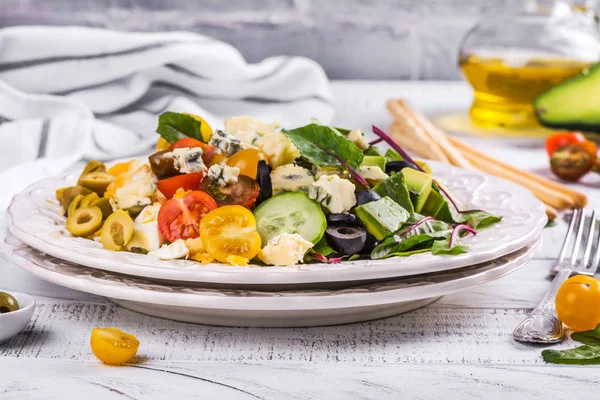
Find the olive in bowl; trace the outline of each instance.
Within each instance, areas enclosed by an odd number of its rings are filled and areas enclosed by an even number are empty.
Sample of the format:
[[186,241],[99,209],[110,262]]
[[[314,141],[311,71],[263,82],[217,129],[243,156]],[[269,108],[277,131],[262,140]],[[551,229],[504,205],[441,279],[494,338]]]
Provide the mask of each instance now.
[[35,301],[33,297],[27,294],[13,291],[9,293],[6,291],[0,291],[0,343],[5,342],[23,330],[27,325],[32,317],[35,306]]

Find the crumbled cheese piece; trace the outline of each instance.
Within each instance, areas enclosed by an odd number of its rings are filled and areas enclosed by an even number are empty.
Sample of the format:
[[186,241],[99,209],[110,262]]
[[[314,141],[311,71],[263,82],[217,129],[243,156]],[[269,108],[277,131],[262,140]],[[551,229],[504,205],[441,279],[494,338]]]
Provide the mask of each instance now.
[[244,143],[239,139],[221,130],[215,130],[208,143],[208,144],[213,146],[217,148],[227,156],[231,156],[240,151],[249,148],[256,148],[249,144]]
[[138,215],[135,220],[135,222],[140,223],[146,223],[155,221],[156,219],[161,206],[160,204],[152,204],[154,205],[149,205],[144,208]]
[[248,116],[236,116],[230,118],[225,121],[224,128],[225,131],[245,143],[254,145],[259,138],[264,135],[272,132],[279,128],[280,124],[276,122],[267,123],[256,120]]
[[301,155],[299,150],[286,135],[281,132],[270,132],[257,140],[256,144],[267,157],[270,165],[274,168],[287,164],[292,163]]
[[258,257],[265,263],[278,266],[284,266],[293,265],[303,260],[305,254],[309,249],[313,247],[312,243],[304,239],[301,235],[297,234],[283,233],[272,238],[264,248],[259,252]]
[[378,166],[361,166],[358,170],[358,174],[362,177],[367,180],[376,181],[382,181],[390,177]]
[[122,187],[116,189],[114,199],[109,199],[114,209],[127,209],[131,207],[137,206],[141,207],[146,206],[152,203],[151,197],[153,196],[156,189],[154,181],[151,174],[147,173]]
[[250,261],[246,258],[239,256],[235,255],[231,255],[226,258],[227,263],[234,266],[247,266],[249,262]]
[[355,129],[351,131],[350,131],[346,137],[346,138],[354,143],[359,149],[364,150],[368,149],[369,145],[360,129]]
[[189,254],[189,250],[185,242],[181,239],[179,239],[174,242],[167,245],[163,245],[157,250],[149,252],[149,255],[156,257],[162,260],[170,260],[184,258]]
[[138,222],[137,219],[134,223],[134,233],[131,239],[126,245],[126,249],[130,251],[133,247],[142,248],[150,252],[153,252],[159,250],[164,242],[164,238],[158,228],[158,223],[156,219],[145,223]]
[[178,148],[164,154],[165,157],[172,157],[174,160],[174,165],[177,170],[182,173],[189,173],[205,171],[208,170],[202,159],[203,150],[199,147],[193,148]]
[[308,197],[318,202],[331,213],[342,213],[347,212],[356,204],[355,187],[353,183],[336,175],[322,175],[316,182],[312,184],[308,191]]
[[225,165],[215,164],[210,167],[208,171],[208,178],[215,182],[220,186],[225,186],[231,183],[237,183],[240,170],[238,167],[232,167]]
[[273,195],[274,195],[284,192],[303,190],[307,191],[310,185],[314,183],[314,179],[311,173],[307,169],[291,164],[276,167],[270,174],[272,185]]

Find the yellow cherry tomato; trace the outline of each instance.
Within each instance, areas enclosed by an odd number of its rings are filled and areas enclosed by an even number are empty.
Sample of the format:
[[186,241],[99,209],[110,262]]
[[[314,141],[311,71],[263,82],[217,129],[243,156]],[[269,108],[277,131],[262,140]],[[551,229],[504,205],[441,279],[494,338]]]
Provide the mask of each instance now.
[[559,318],[574,331],[594,330],[600,322],[600,282],[591,276],[579,275],[570,278],[562,284],[557,293],[555,304],[556,311]]
[[201,122],[201,133],[204,140],[206,142],[211,138],[213,131],[209,124],[201,117],[200,116],[187,113],[182,114],[187,115]]
[[255,149],[245,149],[235,154],[227,160],[227,165],[231,167],[238,167],[240,170],[240,174],[256,179],[257,173],[257,165],[260,160],[267,160],[266,155],[262,151]]
[[261,249],[261,240],[260,236],[256,230],[256,221],[252,212],[243,206],[235,205],[230,206],[223,206],[211,211],[202,218],[199,229],[202,242],[210,256],[223,263],[228,263],[232,260],[240,261],[240,258],[229,258],[235,256],[249,260],[255,257]]
[[94,328],[92,332],[90,342],[92,351],[97,358],[104,363],[112,365],[120,365],[125,363],[134,357],[139,347],[140,343],[138,339],[133,335],[114,328]]
[[161,136],[158,140],[156,148],[157,153],[159,151],[166,150],[172,145],[167,140],[162,137]]

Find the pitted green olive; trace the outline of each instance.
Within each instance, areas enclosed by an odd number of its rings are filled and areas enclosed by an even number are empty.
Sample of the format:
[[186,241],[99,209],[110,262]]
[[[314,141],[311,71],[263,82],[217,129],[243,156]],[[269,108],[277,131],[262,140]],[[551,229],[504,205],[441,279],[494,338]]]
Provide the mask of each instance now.
[[95,233],[102,225],[102,211],[97,207],[93,207],[80,208],[76,210],[67,218],[66,227],[69,232],[75,236],[82,237],[86,237]]
[[97,171],[85,174],[80,177],[78,181],[78,185],[85,187],[95,192],[100,196],[103,196],[109,184],[113,182],[115,178],[114,176],[105,172]]
[[[72,186],[70,187],[62,188],[61,196],[60,200],[63,210],[67,211],[72,201],[76,196],[80,194],[85,196],[86,195],[92,193],[92,191],[84,187],[80,186]],[[58,196],[58,191],[57,194]]]
[[0,292],[0,314],[16,311],[20,309],[18,302],[13,296],[5,292]]

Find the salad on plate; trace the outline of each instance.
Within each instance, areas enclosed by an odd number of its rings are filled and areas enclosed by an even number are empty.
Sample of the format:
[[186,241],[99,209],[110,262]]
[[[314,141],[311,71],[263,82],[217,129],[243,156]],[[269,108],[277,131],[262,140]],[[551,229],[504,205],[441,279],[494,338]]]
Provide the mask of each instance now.
[[[438,255],[456,255],[469,251],[461,238],[497,222],[502,219],[483,210],[469,209],[455,198],[432,174],[430,167],[424,161],[415,161],[383,131],[374,126],[373,133],[379,138],[369,143],[362,131],[325,126],[314,119],[310,124],[293,129],[281,129],[279,123],[265,123],[246,116],[232,117],[225,121],[223,129],[213,130],[201,117],[183,113],[167,112],[160,115],[157,131],[160,135],[155,152],[144,162],[134,159],[108,166],[94,159],[85,166],[76,185],[58,189],[55,194],[66,215],[66,229],[74,236],[99,241],[106,250],[138,253],[164,260],[186,258],[203,264],[220,263],[235,265],[285,266],[309,262],[333,263],[361,258],[378,259],[428,252]],[[382,141],[390,147],[385,151],[376,145]]]

